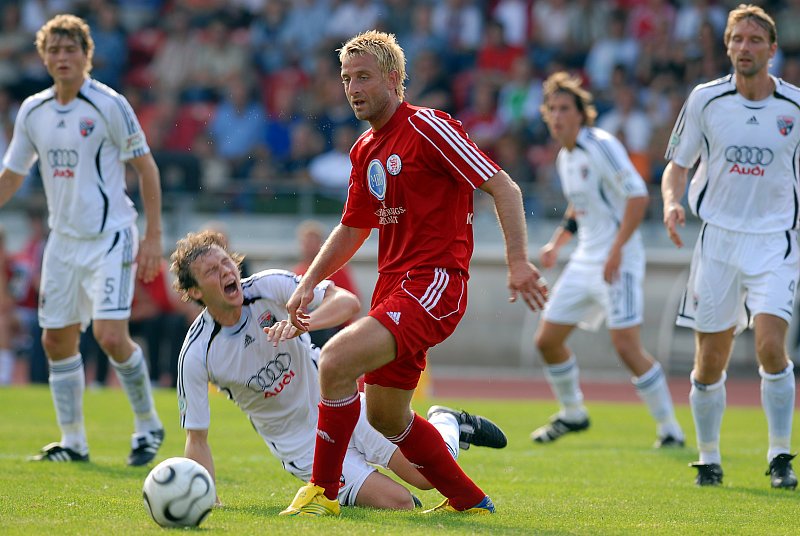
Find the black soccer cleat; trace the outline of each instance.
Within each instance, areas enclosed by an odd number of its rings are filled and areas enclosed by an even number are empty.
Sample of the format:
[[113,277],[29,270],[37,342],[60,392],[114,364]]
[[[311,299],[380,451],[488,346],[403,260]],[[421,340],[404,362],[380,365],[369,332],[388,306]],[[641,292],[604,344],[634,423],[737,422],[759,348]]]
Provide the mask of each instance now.
[[132,449],[127,458],[127,464],[130,466],[140,466],[145,465],[154,459],[164,439],[165,434],[164,428],[144,433],[134,433],[132,441]]
[[459,425],[460,434],[459,439],[461,449],[467,450],[472,445],[483,447],[497,448],[498,449],[506,447],[507,443],[507,439],[504,433],[497,425],[487,418],[477,415],[473,415],[466,412],[452,409],[444,406],[434,405],[428,410],[427,415],[428,421],[435,413],[447,413],[453,415],[456,419]]
[[61,446],[60,444],[55,442],[44,446],[39,454],[32,456],[27,459],[31,461],[70,462],[89,462],[89,454],[81,454],[70,448]]
[[782,453],[774,457],[771,461],[768,469],[765,474],[771,477],[771,487],[781,489],[796,489],[798,482],[797,477],[792,468],[791,460],[797,456],[786,453]]
[[685,440],[682,438],[677,438],[672,435],[666,435],[657,439],[653,446],[658,449],[663,448],[683,448],[685,445]]
[[557,415],[551,417],[550,422],[543,426],[538,428],[531,433],[531,440],[537,443],[549,443],[569,433],[585,431],[591,425],[587,416],[583,420],[575,422],[566,421]]
[[709,464],[705,464],[700,462],[693,462],[688,465],[696,468],[698,473],[694,483],[699,486],[716,486],[722,484],[723,472],[720,464],[713,463]]

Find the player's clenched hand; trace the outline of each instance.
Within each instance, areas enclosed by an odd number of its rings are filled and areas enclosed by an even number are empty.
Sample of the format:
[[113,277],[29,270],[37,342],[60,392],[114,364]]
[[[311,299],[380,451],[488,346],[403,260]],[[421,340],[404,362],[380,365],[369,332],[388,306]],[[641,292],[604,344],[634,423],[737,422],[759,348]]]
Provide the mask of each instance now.
[[289,314],[289,319],[292,325],[302,332],[307,332],[309,324],[307,309],[307,305],[314,299],[314,291],[313,287],[306,291],[302,284],[295,289],[295,290],[287,302],[286,307]]
[[541,275],[538,269],[531,263],[526,261],[509,264],[509,275],[508,284],[510,292],[509,302],[515,303],[520,294],[525,302],[533,311],[542,310],[548,298],[548,293],[547,282]]
[[664,213],[663,220],[670,240],[678,247],[682,247],[683,243],[677,231],[677,227],[679,224],[682,228],[685,224],[685,212],[683,208],[680,204],[672,203],[664,207]]
[[[273,346],[277,347],[279,343],[299,336],[302,332],[295,327],[289,320],[282,320],[269,327],[262,328],[267,337],[268,341],[272,342]],[[303,316],[307,321],[308,317],[298,312],[298,316]]]
[[157,275],[160,269],[162,254],[161,238],[160,237],[146,237],[140,242],[139,249],[137,256],[137,277],[145,283],[151,282]]

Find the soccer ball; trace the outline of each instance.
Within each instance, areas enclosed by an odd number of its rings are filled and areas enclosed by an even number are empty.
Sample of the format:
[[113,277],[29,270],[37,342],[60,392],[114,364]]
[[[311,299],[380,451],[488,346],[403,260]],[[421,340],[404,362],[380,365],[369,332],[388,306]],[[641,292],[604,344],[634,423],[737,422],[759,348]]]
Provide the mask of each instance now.
[[182,457],[173,457],[163,461],[153,468],[146,478],[143,487],[143,499],[145,507],[156,523],[163,527],[197,527],[211,511],[216,499],[215,485],[208,471],[200,464],[193,460]]

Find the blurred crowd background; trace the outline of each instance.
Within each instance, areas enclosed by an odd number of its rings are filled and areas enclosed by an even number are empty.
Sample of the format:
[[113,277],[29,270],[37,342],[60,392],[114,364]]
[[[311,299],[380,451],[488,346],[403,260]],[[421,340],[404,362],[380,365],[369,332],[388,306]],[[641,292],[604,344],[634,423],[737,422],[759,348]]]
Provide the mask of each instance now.
[[[599,113],[598,125],[617,136],[658,199],[658,183],[665,163],[663,156],[675,118],[692,86],[731,72],[722,39],[728,13],[740,0],[5,0],[0,2],[0,153],[4,154],[12,135],[15,114],[23,98],[52,85],[34,46],[34,33],[55,13],[74,13],[89,21],[95,45],[92,76],[124,94],[137,114],[162,174],[165,213],[209,213],[222,219],[230,215],[288,214],[299,218],[340,214],[349,179],[349,147],[368,125],[357,122],[343,94],[336,49],[352,35],[374,27],[394,33],[405,51],[408,64],[407,101],[444,110],[463,122],[468,134],[522,186],[528,218],[560,217],[565,205],[553,164],[557,151],[540,116],[541,83],[551,72],[564,69],[580,74],[594,95]],[[29,236],[22,249],[9,252],[0,233],[0,287],[5,277],[13,307],[0,305],[0,383],[6,382],[4,351],[31,355],[30,379],[46,382],[46,364],[37,343],[36,309],[37,269],[45,236],[41,185],[36,167],[9,206],[27,211]],[[138,309],[172,315],[140,326],[136,313],[132,326],[146,336],[158,328],[171,370],[188,313],[175,303],[165,275],[152,293],[137,289]],[[800,0],[758,2],[777,20],[779,51],[770,69],[791,83],[800,83]],[[650,221],[660,221],[660,202],[651,203]],[[22,330],[4,334],[11,314]],[[137,204],[137,180],[130,176],[129,193]],[[158,383],[161,374],[156,356],[152,379]]]

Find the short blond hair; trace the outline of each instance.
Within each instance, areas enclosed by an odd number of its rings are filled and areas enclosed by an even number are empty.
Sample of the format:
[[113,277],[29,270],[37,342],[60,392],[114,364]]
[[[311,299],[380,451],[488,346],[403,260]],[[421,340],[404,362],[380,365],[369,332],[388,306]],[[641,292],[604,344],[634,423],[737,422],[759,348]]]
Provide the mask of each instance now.
[[743,20],[748,19],[756,24],[766,30],[769,36],[770,44],[777,43],[777,32],[776,25],[771,16],[764,11],[761,7],[751,4],[741,4],[729,13],[726,27],[724,33],[724,44],[727,47],[735,25]]
[[553,74],[547,78],[543,84],[543,102],[540,107],[540,111],[543,117],[547,118],[547,107],[549,98],[554,95],[560,93],[570,95],[574,100],[575,104],[583,119],[583,125],[588,126],[593,126],[597,116],[597,111],[593,103],[593,98],[590,92],[583,88],[581,79],[566,72],[561,71]]
[[84,19],[70,14],[61,14],[53,17],[38,30],[36,37],[35,44],[40,56],[44,58],[45,53],[47,38],[52,35],[63,37],[68,37],[76,41],[81,47],[87,58],[86,70],[84,74],[88,75],[92,68],[92,62],[95,45],[91,36],[91,32],[89,26]]
[[382,73],[387,76],[393,71],[397,71],[399,80],[396,89],[397,96],[403,101],[404,97],[406,74],[406,61],[404,52],[397,42],[395,35],[374,30],[370,30],[357,35],[346,42],[338,49],[340,64],[348,56],[369,54],[375,57]]

